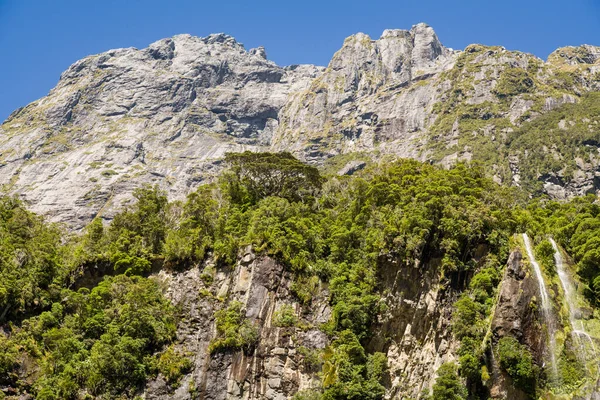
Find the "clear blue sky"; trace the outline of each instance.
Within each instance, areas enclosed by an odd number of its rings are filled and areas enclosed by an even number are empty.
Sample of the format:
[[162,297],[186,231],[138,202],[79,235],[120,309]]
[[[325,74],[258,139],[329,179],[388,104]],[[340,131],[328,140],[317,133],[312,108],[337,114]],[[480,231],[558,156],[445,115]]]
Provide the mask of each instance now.
[[421,21],[433,26],[445,46],[460,49],[471,43],[480,43],[529,52],[544,58],[557,47],[584,43],[600,45],[600,0],[459,0],[424,0],[414,1],[392,0],[304,0],[294,1],[278,0],[169,0],[0,0],[0,121],[4,120],[13,110],[47,94],[58,80],[60,73],[77,60],[85,56],[120,47],[145,47],[153,41],[181,33],[188,33],[199,36],[220,32],[229,33],[248,48],[264,45],[270,58],[281,65],[308,63],[326,65],[332,55],[341,45],[345,37],[357,32],[364,32],[377,39],[385,28],[408,28]]

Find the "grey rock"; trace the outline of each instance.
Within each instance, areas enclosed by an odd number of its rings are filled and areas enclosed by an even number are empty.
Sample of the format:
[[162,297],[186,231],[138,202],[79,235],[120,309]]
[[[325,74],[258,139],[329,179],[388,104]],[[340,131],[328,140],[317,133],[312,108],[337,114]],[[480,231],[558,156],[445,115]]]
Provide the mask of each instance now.
[[200,184],[209,181],[220,168],[219,161],[226,151],[266,150],[278,125],[277,117],[289,94],[304,89],[322,70],[313,66],[280,67],[267,60],[263,48],[248,52],[232,36],[217,34],[203,38],[181,35],[155,42],[146,49],[119,49],[86,58],[75,63],[62,74],[56,87],[44,98],[12,114],[0,129],[0,183],[29,203],[33,210],[77,229],[99,212],[106,220],[131,199],[131,190],[143,184],[159,184],[173,198],[181,198]]
[[351,175],[357,172],[362,169],[366,166],[366,162],[362,161],[355,160],[349,162],[341,169],[336,173],[341,176],[344,175]]

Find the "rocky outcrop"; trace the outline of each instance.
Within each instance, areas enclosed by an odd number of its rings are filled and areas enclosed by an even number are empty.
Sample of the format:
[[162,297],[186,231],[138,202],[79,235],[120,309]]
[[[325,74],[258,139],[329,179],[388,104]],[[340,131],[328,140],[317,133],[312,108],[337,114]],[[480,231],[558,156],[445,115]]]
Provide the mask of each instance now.
[[[181,310],[182,318],[177,330],[178,349],[190,357],[193,363],[192,371],[184,377],[177,388],[170,387],[161,376],[149,383],[146,392],[145,399],[287,399],[298,391],[321,386],[318,375],[306,358],[308,353],[321,351],[329,342],[329,338],[317,328],[330,318],[327,293],[324,289],[314,298],[311,306],[302,308],[290,293],[291,277],[278,262],[268,257],[256,255],[248,249],[240,255],[238,263],[233,270],[216,268],[210,261],[183,272],[173,272],[161,271],[157,277],[166,285],[166,295]],[[211,355],[208,349],[209,343],[215,336],[214,313],[234,301],[239,301],[244,305],[245,315],[258,330],[258,343],[249,351],[220,352]],[[295,327],[277,327],[272,324],[274,312],[283,305],[292,305],[296,311],[299,322]]]
[[[290,273],[270,257],[257,255],[250,249],[241,252],[235,268],[218,269],[210,261],[182,272],[162,271],[157,275],[166,287],[166,295],[180,310],[182,318],[177,330],[177,347],[193,361],[192,371],[185,375],[177,387],[170,387],[161,375],[147,385],[145,399],[287,399],[299,391],[321,388],[320,365],[311,365],[320,360],[331,340],[319,327],[330,319],[329,296],[325,286],[319,289],[309,306],[298,304],[290,291],[292,281]],[[385,380],[388,391],[385,398],[396,399],[417,398],[434,384],[437,370],[442,363],[456,360],[457,340],[453,338],[450,327],[453,305],[461,290],[442,287],[436,261],[427,266],[401,264],[391,258],[384,257],[380,260],[385,296],[383,300],[388,308],[373,328],[373,334],[365,345],[368,352],[383,351],[388,357],[389,378]],[[258,341],[251,351],[209,353],[208,345],[215,337],[214,313],[233,301],[240,301],[244,306],[246,316],[258,329]],[[282,328],[273,325],[273,315],[283,305],[293,305],[299,322],[294,327]]]
[[525,269],[521,252],[517,249],[511,253],[500,287],[496,306],[491,325],[492,339],[492,348],[488,350],[488,361],[491,374],[491,383],[490,396],[494,399],[525,399],[532,398],[514,385],[509,375],[500,367],[494,354],[494,349],[499,340],[504,337],[513,337],[530,349],[538,365],[543,365],[546,348],[545,336],[540,330],[538,322],[538,312],[540,295],[532,274]]
[[282,111],[280,128],[273,139],[273,148],[277,150],[287,149],[302,153],[306,159],[312,160],[347,152],[389,148],[390,152],[406,157],[418,157],[417,146],[421,134],[432,121],[431,109],[444,85],[430,78],[452,67],[458,53],[443,47],[432,28],[424,24],[418,24],[410,30],[386,30],[378,40],[373,40],[367,35],[360,33],[347,38],[342,47],[333,57],[324,74],[313,82],[307,90],[294,95]]
[[441,286],[437,260],[424,265],[418,262],[408,265],[393,259],[380,260],[381,280],[384,284],[383,292],[387,294],[384,298],[387,310],[381,317],[376,332],[368,347],[374,351],[383,351],[387,353],[390,378],[389,390],[387,396],[391,399],[416,399],[424,392],[430,389],[435,382],[437,369],[445,362],[456,361],[456,353],[459,343],[453,336],[451,330],[451,321],[453,305],[461,291]]

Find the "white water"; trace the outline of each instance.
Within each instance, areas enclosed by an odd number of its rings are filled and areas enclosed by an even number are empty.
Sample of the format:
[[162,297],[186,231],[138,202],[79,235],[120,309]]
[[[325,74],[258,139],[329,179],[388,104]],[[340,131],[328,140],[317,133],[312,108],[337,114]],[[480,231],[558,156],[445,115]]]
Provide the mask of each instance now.
[[542,315],[548,331],[549,341],[550,365],[556,377],[557,371],[555,352],[555,344],[554,325],[552,321],[552,310],[551,305],[541,269],[534,256],[530,240],[527,234],[523,233],[523,238],[527,254],[531,264],[533,267],[538,283],[542,306]]
[[580,349],[579,358],[583,361],[587,360],[588,350],[585,345],[587,343],[592,351],[591,356],[595,357],[597,353],[593,339],[586,331],[582,321],[577,319],[580,314],[576,301],[576,289],[572,279],[567,270],[563,260],[562,254],[553,238],[549,238],[555,252],[554,257],[558,275],[564,291],[564,296],[568,306],[569,312],[569,318],[572,329],[572,336],[574,341]]

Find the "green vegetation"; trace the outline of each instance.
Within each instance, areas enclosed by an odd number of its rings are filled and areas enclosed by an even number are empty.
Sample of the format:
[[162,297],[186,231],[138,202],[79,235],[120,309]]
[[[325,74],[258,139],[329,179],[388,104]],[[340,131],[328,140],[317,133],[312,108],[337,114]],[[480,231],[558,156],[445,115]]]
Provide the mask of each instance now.
[[273,326],[280,327],[290,327],[294,326],[298,323],[298,319],[295,312],[294,307],[286,304],[281,307],[274,313],[272,322]]
[[[168,203],[165,194],[155,187],[142,187],[134,192],[135,204],[114,217],[107,226],[98,218],[89,224],[81,237],[68,238],[63,246],[55,229],[28,213],[13,199],[3,199],[2,222],[11,235],[3,235],[2,299],[7,319],[14,321],[28,317],[2,345],[8,358],[2,360],[2,369],[11,370],[21,362],[15,355],[23,351],[18,336],[32,331],[32,320],[54,318],[59,322],[44,322],[34,342],[55,326],[62,327],[65,311],[83,318],[64,303],[69,299],[60,292],[92,269],[114,277],[107,277],[89,292],[94,294],[117,282],[127,282],[126,291],[154,282],[144,277],[154,268],[184,269],[202,262],[210,252],[220,269],[235,264],[239,248],[251,244],[256,252],[263,252],[280,261],[293,275],[292,292],[302,306],[309,306],[324,284],[329,288],[332,318],[321,327],[331,338],[333,344],[322,353],[307,348],[302,355],[306,371],[323,370],[323,399],[382,398],[384,391],[382,383],[387,372],[385,355],[364,350],[376,317],[385,306],[381,299],[379,276],[386,271],[380,261],[383,254],[395,258],[400,265],[425,264],[437,259],[439,276],[447,286],[455,277],[481,270],[482,264],[473,257],[480,244],[488,248],[488,269],[498,268],[491,255],[506,258],[508,237],[519,225],[510,209],[514,195],[485,178],[482,169],[460,165],[448,171],[407,159],[368,168],[355,177],[334,177],[325,182],[316,169],[304,165],[287,154],[259,154],[245,153],[226,156],[230,167],[216,183],[202,187],[183,202]],[[66,325],[78,335],[94,335],[82,342],[97,370],[115,377],[97,382],[92,374],[83,381],[70,368],[48,370],[48,382],[63,379],[73,387],[53,394],[69,397],[82,388],[90,393],[129,393],[158,371],[174,386],[190,364],[171,346],[174,312],[160,297],[158,287],[152,286],[159,309],[165,319],[159,340],[148,336],[140,338],[122,330],[107,330],[111,322],[96,312],[77,327]],[[226,298],[224,306],[215,312],[217,336],[210,344],[211,353],[252,349],[258,337],[258,327],[246,318],[242,304]],[[473,279],[473,300],[481,303],[477,312],[483,315],[496,278],[486,268]],[[288,304],[275,311],[273,325],[292,329],[300,324],[299,314]],[[212,284],[213,274],[208,269],[200,276],[205,286]],[[210,290],[202,288],[203,298],[214,299]],[[17,224],[23,221],[22,212],[30,221],[21,227]],[[45,380],[35,383],[40,394]],[[88,289],[80,289],[85,304]],[[31,273],[20,274],[19,265]],[[29,251],[33,256],[14,256]],[[115,362],[117,353],[126,358]],[[60,387],[52,383],[46,391]],[[31,291],[17,290],[30,285]],[[160,323],[150,319],[153,328]],[[44,358],[42,351],[34,357]]]
[[210,342],[209,350],[212,354],[219,351],[236,350],[240,349],[249,350],[255,344],[258,338],[258,334],[257,329],[250,321],[245,318],[245,313],[240,302],[232,301],[226,309],[218,310],[215,314],[217,333],[217,337]]
[[[229,167],[216,182],[201,187],[184,201],[170,203],[158,187],[143,186],[134,192],[135,202],[105,225],[99,217],[92,221],[79,236],[71,236],[27,211],[16,198],[0,198],[0,323],[5,333],[0,335],[0,384],[32,393],[39,399],[76,398],[86,394],[101,397],[132,397],[148,380],[160,373],[173,388],[193,366],[184,351],[174,344],[176,312],[150,274],[160,269],[179,270],[208,264],[199,277],[201,298],[215,306],[216,336],[209,345],[210,353],[251,351],[258,341],[260,325],[247,317],[243,304],[233,298],[216,298],[213,281],[217,271],[231,271],[242,248],[248,247],[281,263],[291,280],[291,301],[276,308],[271,323],[295,340],[295,332],[306,327],[304,318],[315,300],[330,302],[331,320],[317,327],[328,335],[330,345],[321,351],[299,346],[298,355],[303,371],[322,376],[322,388],[298,394],[297,398],[346,399],[382,399],[390,373],[385,355],[374,350],[370,342],[386,313],[387,276],[396,276],[401,268],[419,268],[436,276],[440,292],[459,293],[452,319],[452,332],[460,341],[458,365],[446,364],[440,367],[432,398],[466,398],[466,392],[481,397],[490,378],[485,365],[491,317],[502,272],[509,253],[509,237],[532,228],[541,235],[551,233],[573,255],[594,299],[600,295],[600,259],[596,251],[600,229],[600,209],[592,196],[564,204],[535,200],[524,210],[519,193],[491,182],[480,165],[459,164],[447,170],[410,160],[375,163],[355,175],[323,179],[318,171],[285,154],[228,154]],[[510,338],[502,338],[497,349],[501,366],[527,391],[535,390],[537,371],[529,351]],[[548,273],[553,268],[551,243],[537,238],[536,253]],[[23,368],[40,372],[34,380],[24,379]],[[578,382],[573,362],[563,368]],[[474,117],[484,111],[473,108]],[[88,278],[93,270],[98,279]]]
[[6,197],[0,199],[0,323],[11,320],[22,318],[27,315],[49,308],[53,301],[59,297],[62,284],[69,276],[68,260],[60,245],[61,232],[58,227],[51,225],[46,225],[41,218],[27,211],[21,202],[14,198]]
[[32,389],[38,399],[66,399],[77,398],[77,394],[82,390],[93,395],[133,393],[145,382],[147,376],[155,373],[155,362],[154,353],[173,340],[175,331],[175,319],[173,307],[162,296],[156,282],[145,278],[120,276],[106,278],[91,291],[85,288],[74,291],[63,289],[60,294],[63,301],[53,303],[49,310],[23,321],[20,327],[14,327],[11,335],[1,341],[8,351],[4,353],[2,364],[3,376],[8,377],[8,383],[17,387],[22,384],[18,367],[21,359],[26,358],[41,369]]
[[500,78],[497,83],[494,92],[498,97],[503,98],[513,96],[524,93],[529,93],[535,90],[535,83],[533,78],[529,74],[527,70],[520,68],[506,68],[502,73]]
[[573,259],[576,263],[578,274],[585,284],[584,292],[595,305],[600,304],[600,206],[595,195],[576,198],[566,203],[559,203],[551,201],[538,204],[534,214],[535,222],[541,231],[553,234],[555,238]]
[[438,376],[434,385],[433,388],[432,400],[467,400],[467,390],[458,377],[456,364],[450,363],[445,363],[438,369],[437,374]]
[[454,305],[455,309],[452,320],[453,334],[462,342],[458,351],[460,368],[459,372],[466,380],[471,392],[476,393],[482,396],[485,392],[483,385],[484,378],[482,374],[485,359],[486,343],[485,339],[490,323],[491,314],[495,300],[496,290],[500,281],[502,265],[495,256],[490,256],[479,272],[475,274],[471,280],[468,288]]
[[108,170],[105,170],[101,172],[101,175],[106,178],[119,174],[117,172],[111,169]]
[[511,376],[517,386],[528,392],[535,392],[535,386],[536,368],[533,362],[532,355],[526,347],[520,344],[518,340],[512,337],[504,337],[499,340],[497,348],[499,362],[501,367]]
[[565,104],[534,119],[524,124],[509,137],[507,144],[512,153],[519,155],[521,175],[526,184],[524,188],[533,193],[540,193],[540,184],[536,183],[540,177],[552,173],[557,174],[561,173],[563,182],[568,183],[573,177],[573,173],[577,167],[576,158],[580,158],[587,162],[597,155],[596,147],[599,142],[598,138],[600,129],[598,117],[600,110],[600,93],[589,93],[582,96],[576,104]]
[[172,386],[177,386],[181,377],[191,369],[192,365],[191,361],[187,357],[177,350],[171,345],[162,353],[158,359],[157,366],[158,370]]
[[323,369],[325,391],[322,398],[325,400],[336,399],[381,399],[385,391],[381,384],[386,368],[387,359],[383,353],[366,354],[354,333],[350,331],[342,331],[334,342],[331,349],[325,354],[325,361]]
[[224,176],[228,183],[229,194],[234,201],[255,203],[260,199],[270,196],[278,196],[292,201],[305,199],[313,195],[321,186],[322,181],[318,170],[301,162],[288,153],[258,153],[247,152],[243,153],[228,153],[224,161],[230,165],[230,173]]
[[[542,193],[542,179],[558,183],[570,183],[578,166],[594,160],[599,137],[598,113],[600,106],[600,94],[582,89],[585,78],[569,69],[548,66],[528,56],[517,54],[508,55],[500,48],[475,45],[468,47],[458,58],[453,68],[440,76],[451,85],[439,102],[435,104],[432,111],[438,116],[429,131],[431,138],[428,145],[432,161],[438,162],[451,155],[463,156],[471,160],[483,163],[490,176],[495,176],[503,182],[510,184],[513,180],[513,170],[508,158],[518,161],[520,184],[527,192],[537,196]],[[495,81],[492,91],[497,97],[477,104],[471,102],[479,96],[476,90],[477,85],[491,84]],[[515,113],[515,101],[527,102],[530,109],[521,115]],[[548,99],[552,99],[557,106],[569,98],[573,99],[574,104],[568,103],[548,110]],[[485,59],[494,58],[499,62],[497,66],[483,62],[481,58]],[[505,60],[500,62],[501,56],[505,54]]]

